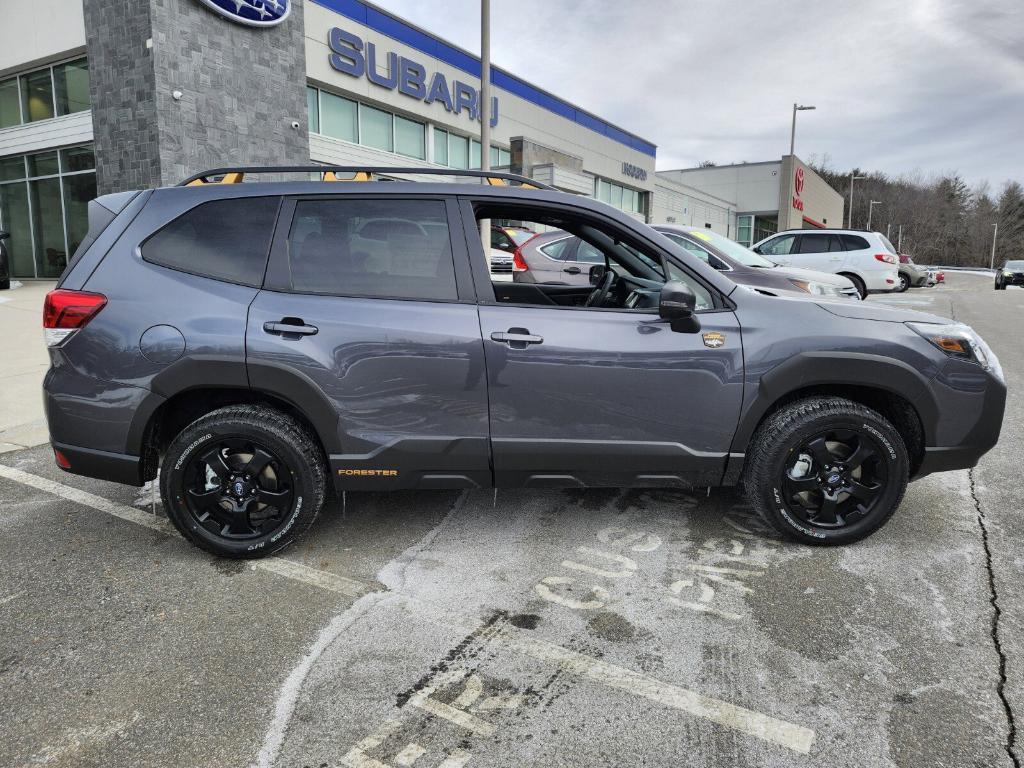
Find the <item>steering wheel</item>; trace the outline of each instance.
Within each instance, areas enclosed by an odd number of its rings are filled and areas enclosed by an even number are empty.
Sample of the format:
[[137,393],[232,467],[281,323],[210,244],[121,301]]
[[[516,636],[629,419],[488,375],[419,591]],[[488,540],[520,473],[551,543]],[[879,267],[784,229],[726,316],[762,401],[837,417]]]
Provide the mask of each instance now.
[[606,271],[600,282],[591,293],[588,297],[584,306],[588,307],[595,306],[602,306],[607,298],[612,285],[615,279],[615,272],[609,268]]

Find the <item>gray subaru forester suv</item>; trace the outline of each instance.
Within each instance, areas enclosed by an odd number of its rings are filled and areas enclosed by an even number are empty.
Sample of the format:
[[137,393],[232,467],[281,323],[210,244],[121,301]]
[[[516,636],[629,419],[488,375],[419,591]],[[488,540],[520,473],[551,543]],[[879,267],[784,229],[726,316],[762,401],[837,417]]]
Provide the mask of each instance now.
[[[910,478],[973,466],[999,439],[1006,389],[998,360],[971,328],[936,316],[840,300],[767,296],[736,284],[651,228],[600,202],[549,190],[510,174],[462,172],[472,183],[374,181],[424,169],[315,168],[212,170],[176,187],[103,196],[90,205],[90,232],[45,304],[44,325],[52,363],[43,387],[55,461],[66,471],[138,486],[158,476],[165,511],[187,540],[225,557],[254,557],[280,551],[311,525],[329,491],[506,487],[576,488],[600,486],[695,487],[743,484],[751,503],[778,531],[809,544],[844,544],[876,531],[898,507]],[[605,255],[584,286],[493,282],[478,228],[481,219],[529,222],[574,234]],[[239,181],[316,170],[326,181]],[[333,181],[354,173],[359,184]]]

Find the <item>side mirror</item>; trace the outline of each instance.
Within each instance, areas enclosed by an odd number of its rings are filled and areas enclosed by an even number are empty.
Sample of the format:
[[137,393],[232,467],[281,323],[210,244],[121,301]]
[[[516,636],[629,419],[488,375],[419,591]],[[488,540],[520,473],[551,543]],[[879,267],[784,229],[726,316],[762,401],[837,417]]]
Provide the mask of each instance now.
[[696,302],[696,296],[688,285],[679,281],[667,281],[660,292],[659,315],[662,319],[670,321],[670,326],[673,331],[683,333],[694,333],[700,330],[700,320],[695,316]]
[[605,265],[598,264],[591,267],[589,271],[589,281],[590,285],[595,287],[599,285],[605,276],[607,269]]

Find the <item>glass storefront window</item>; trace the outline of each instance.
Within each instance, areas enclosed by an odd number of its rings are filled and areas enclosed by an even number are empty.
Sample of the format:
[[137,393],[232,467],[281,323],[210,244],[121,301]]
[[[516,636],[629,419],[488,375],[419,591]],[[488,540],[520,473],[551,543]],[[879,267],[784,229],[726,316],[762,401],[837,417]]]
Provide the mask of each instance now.
[[327,136],[352,142],[358,142],[357,115],[357,103],[326,92],[321,92],[320,101],[320,127],[323,134]]
[[27,182],[21,182],[0,184],[0,229],[10,232],[10,238],[6,241],[10,259],[9,270],[12,277],[34,277],[33,246],[31,236],[27,187]]
[[394,151],[393,117],[391,113],[361,104],[359,108],[360,134],[360,143],[366,146],[387,151]]
[[25,178],[25,158],[21,155],[16,156],[0,158],[0,182],[5,181],[17,180]]
[[53,70],[54,78],[54,89],[58,115],[65,115],[85,110],[90,107],[89,88],[89,75],[87,59],[83,58],[78,60],[54,66]]
[[307,102],[308,124],[310,133],[320,133],[319,119],[318,90],[312,87],[307,87]]
[[510,166],[511,160],[510,152],[502,148],[492,145],[490,149],[490,168],[505,168]]
[[67,263],[66,245],[65,241],[60,179],[56,178],[29,181],[29,189],[32,223],[32,233],[35,246],[36,273],[38,277],[58,277]]
[[20,124],[21,120],[18,81],[17,77],[0,82],[0,129]]
[[410,120],[396,115],[394,127],[395,137],[395,151],[400,154],[419,159],[426,159],[425,134],[425,126],[421,123]]
[[748,247],[752,244],[752,232],[753,216],[749,215],[745,215],[737,217],[737,242]]
[[58,164],[58,156],[56,151],[51,151],[27,156],[28,164],[28,173],[29,177],[33,177],[53,175],[57,174],[59,169]]
[[67,253],[73,255],[88,233],[88,203],[96,197],[96,178],[94,173],[84,173],[64,177],[63,182],[64,208],[67,231]]
[[460,136],[449,134],[448,157],[449,159],[448,166],[459,169],[468,169],[469,165],[469,142],[468,137]]
[[88,204],[96,195],[95,160],[92,145],[86,145],[46,152],[0,158],[0,229],[12,232],[8,247],[11,254],[11,276],[17,278],[55,278],[61,274],[70,256],[86,236],[88,228]]
[[24,122],[32,122],[40,120],[54,118],[54,103],[52,82],[49,68],[20,76],[22,106]]
[[66,173],[89,170],[95,170],[95,156],[91,146],[85,146],[60,150],[60,160],[62,172]]
[[434,128],[434,162],[441,165],[448,165],[448,160],[449,156],[448,149],[448,133],[442,129]]

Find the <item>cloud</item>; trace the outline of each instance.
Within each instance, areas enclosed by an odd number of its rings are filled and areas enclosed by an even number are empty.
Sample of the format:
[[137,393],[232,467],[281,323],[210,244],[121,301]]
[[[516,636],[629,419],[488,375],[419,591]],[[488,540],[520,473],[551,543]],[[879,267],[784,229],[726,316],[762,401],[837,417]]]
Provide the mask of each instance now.
[[[890,173],[958,171],[969,181],[1024,179],[1024,4],[1017,0],[907,0],[834,0],[824,3],[780,3],[775,0],[717,0],[713,2],[492,0],[492,62],[659,145],[658,168],[687,167],[706,159],[721,163],[774,159],[788,151],[792,102],[815,104],[817,110],[798,114],[796,152],[804,158],[829,156],[833,168],[858,167]],[[479,3],[474,0],[391,1],[388,10],[471,51],[479,52]]]

